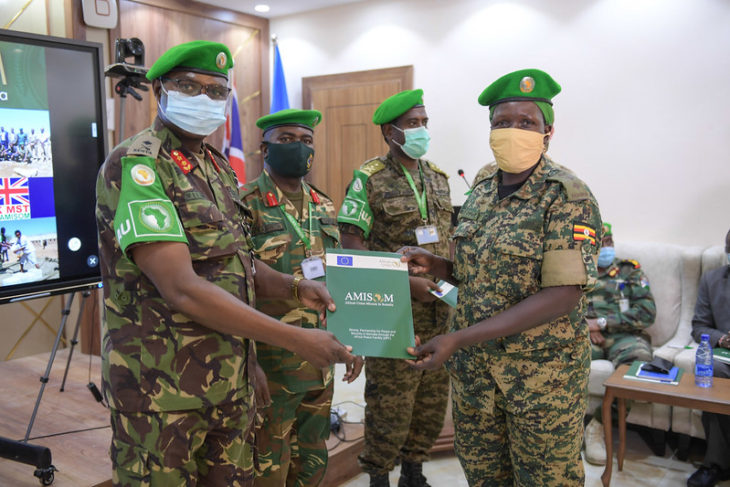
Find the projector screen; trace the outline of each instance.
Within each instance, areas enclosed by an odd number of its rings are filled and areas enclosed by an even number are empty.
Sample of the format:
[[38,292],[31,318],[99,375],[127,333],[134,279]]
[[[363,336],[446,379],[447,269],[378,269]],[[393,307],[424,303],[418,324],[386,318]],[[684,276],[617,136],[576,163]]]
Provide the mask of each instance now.
[[96,224],[94,216],[96,174],[107,153],[102,56],[100,44],[30,34],[0,29],[0,233],[0,303],[65,292],[100,283]]

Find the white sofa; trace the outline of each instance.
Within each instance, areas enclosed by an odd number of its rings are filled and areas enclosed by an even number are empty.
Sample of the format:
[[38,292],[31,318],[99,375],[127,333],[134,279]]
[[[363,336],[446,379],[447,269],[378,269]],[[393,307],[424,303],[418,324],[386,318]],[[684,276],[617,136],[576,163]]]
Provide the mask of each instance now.
[[[686,408],[674,407],[672,410],[672,431],[694,437],[704,438],[705,437],[701,421],[701,411],[697,410],[691,410]],[[703,252],[701,260],[703,273],[727,264],[726,254],[723,246],[709,247]],[[690,335],[690,344],[693,348],[683,350],[674,357],[674,364],[690,372],[694,370],[696,348],[698,344],[692,340]]]
[[[617,242],[615,245],[617,257],[637,260],[648,278],[657,308],[656,321],[647,330],[651,337],[655,355],[672,361],[692,341],[690,333],[700,274],[703,248],[699,247],[685,247],[669,244],[642,242]],[[672,426],[672,414],[671,407],[667,405],[642,402],[634,402],[627,419],[629,423],[650,427],[662,431],[669,431]],[[603,398],[604,391],[603,382],[615,371],[612,362],[605,360],[596,360],[591,363],[588,389],[589,401],[588,413],[592,413]]]

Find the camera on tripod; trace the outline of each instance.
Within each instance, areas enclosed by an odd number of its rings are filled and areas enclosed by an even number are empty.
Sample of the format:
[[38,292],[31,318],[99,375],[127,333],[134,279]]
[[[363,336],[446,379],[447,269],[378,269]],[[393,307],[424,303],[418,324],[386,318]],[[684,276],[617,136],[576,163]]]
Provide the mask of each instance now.
[[115,63],[127,63],[126,59],[130,57],[134,57],[134,62],[130,64],[138,66],[144,66],[144,57],[145,51],[143,42],[139,38],[120,39],[115,40]]
[[[145,76],[148,70],[144,65],[144,58],[145,50],[143,42],[137,38],[130,38],[126,39],[120,38],[115,40],[115,63],[105,68],[105,75],[114,78],[123,78],[115,85],[115,91],[123,100],[128,93],[136,99],[141,101],[142,97],[135,91],[135,87],[143,91],[148,91],[148,88],[142,83],[149,83]],[[133,63],[128,63],[127,58],[133,58]]]

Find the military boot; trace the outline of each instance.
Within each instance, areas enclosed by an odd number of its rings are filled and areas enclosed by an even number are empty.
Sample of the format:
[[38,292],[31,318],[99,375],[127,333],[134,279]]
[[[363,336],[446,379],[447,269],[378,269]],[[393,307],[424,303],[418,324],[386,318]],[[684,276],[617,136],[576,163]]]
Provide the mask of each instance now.
[[390,487],[388,474],[387,473],[383,474],[370,474],[370,480],[369,487]]
[[401,466],[401,475],[399,479],[398,487],[431,487],[426,478],[422,473],[422,463],[413,463],[404,461]]

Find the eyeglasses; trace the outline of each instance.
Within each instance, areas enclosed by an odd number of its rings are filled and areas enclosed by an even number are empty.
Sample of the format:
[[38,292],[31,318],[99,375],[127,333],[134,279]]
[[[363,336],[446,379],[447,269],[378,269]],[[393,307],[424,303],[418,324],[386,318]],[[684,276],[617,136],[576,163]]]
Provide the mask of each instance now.
[[178,91],[188,96],[196,96],[205,93],[210,98],[214,100],[226,100],[231,92],[231,89],[225,86],[218,84],[212,84],[204,85],[194,80],[183,78],[184,79],[163,78],[163,81],[168,81],[174,83]]

